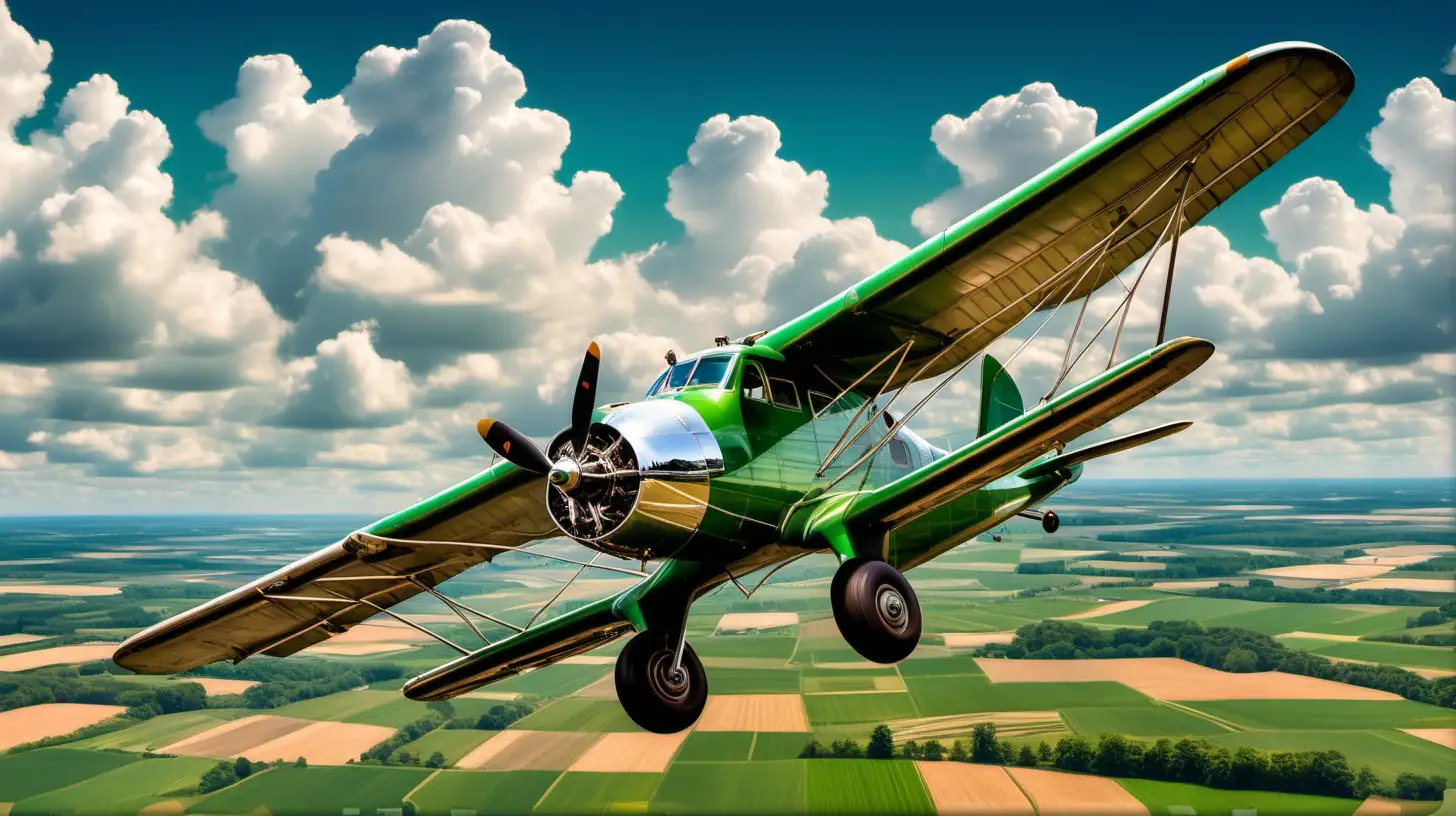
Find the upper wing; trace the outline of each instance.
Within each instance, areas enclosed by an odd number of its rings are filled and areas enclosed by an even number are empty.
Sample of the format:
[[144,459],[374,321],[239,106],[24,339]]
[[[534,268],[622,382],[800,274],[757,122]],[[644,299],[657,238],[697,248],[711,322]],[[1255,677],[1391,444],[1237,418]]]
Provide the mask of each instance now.
[[330,637],[477,564],[490,560],[496,551],[475,545],[513,548],[557,533],[545,507],[543,479],[504,462],[249,584],[138,633],[120,645],[113,658],[117,664],[140,673],[173,673],[224,659],[236,661],[258,653],[284,657]]
[[[922,365],[953,342],[955,346],[919,375],[921,379],[941,374],[976,353],[1020,321],[1051,291],[1048,306],[1087,295],[1151,249],[1176,205],[1179,184],[1171,182],[1155,196],[1151,193],[1197,155],[1185,210],[1190,226],[1317,130],[1339,110],[1353,89],[1353,73],[1341,58],[1315,44],[1284,43],[1262,47],[1200,76],[1102,135],[1055,165],[920,246],[900,260],[799,317],[759,337],[755,342],[815,365],[842,385],[851,383],[909,340],[913,345],[889,388],[912,383]],[[1072,292],[1068,284],[1051,285],[1018,303],[1106,237],[1121,218],[1148,203],[1119,233],[1103,263]],[[888,363],[863,379],[869,389],[884,383],[893,368]]]

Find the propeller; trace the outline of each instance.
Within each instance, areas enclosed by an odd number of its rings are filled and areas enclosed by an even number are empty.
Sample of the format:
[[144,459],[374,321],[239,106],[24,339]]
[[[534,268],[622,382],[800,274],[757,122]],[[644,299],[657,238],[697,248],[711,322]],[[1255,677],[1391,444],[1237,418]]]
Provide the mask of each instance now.
[[[477,431],[485,443],[500,456],[526,471],[543,475],[552,472],[553,464],[548,455],[527,437],[502,421],[483,417],[477,423]],[[573,456],[579,460],[584,452],[590,428],[600,366],[600,350],[596,342],[590,342],[575,386],[571,414],[570,438]]]

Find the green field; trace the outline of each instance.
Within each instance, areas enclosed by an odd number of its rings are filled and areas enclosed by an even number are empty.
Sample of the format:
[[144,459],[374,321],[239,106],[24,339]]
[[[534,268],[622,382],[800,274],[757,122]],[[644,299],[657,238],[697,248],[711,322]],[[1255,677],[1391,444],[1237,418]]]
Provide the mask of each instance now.
[[1165,737],[1194,737],[1225,733],[1229,730],[1206,719],[1163,705],[1148,704],[1137,706],[1097,706],[1061,708],[1061,715],[1073,732],[1094,739],[1104,733],[1121,733],[1131,736],[1152,738]]
[[908,677],[906,681],[920,717],[956,714],[1006,711],[1047,711],[1073,707],[1110,706],[1139,706],[1148,704],[1149,698],[1122,684],[1111,682],[1060,683],[993,683],[983,676],[963,677]]
[[308,816],[322,812],[339,812],[345,808],[357,808],[367,814],[381,808],[397,808],[405,794],[430,775],[430,770],[392,767],[318,767],[300,768],[284,766],[254,774],[241,782],[204,798],[188,809],[194,812],[210,814],[246,814],[258,808],[266,808],[274,816]]
[[905,693],[865,693],[861,694],[837,694],[805,695],[803,699],[810,723],[814,725],[865,722],[882,722],[919,716],[910,695]]
[[1260,814],[1271,814],[1295,816],[1350,816],[1360,804],[1362,800],[1259,791],[1229,791],[1179,783],[1134,779],[1119,779],[1119,783],[1147,807],[1152,814],[1168,814],[1180,812],[1179,808],[1191,808],[1195,814],[1224,814],[1236,809],[1250,810]]
[[562,775],[538,805],[537,809],[546,813],[601,813],[610,810],[633,812],[645,812],[662,779],[662,775],[645,773],[601,773],[567,772]]
[[1293,605],[1265,605],[1253,601],[1192,597],[1169,597],[1163,594],[1162,599],[1141,607],[1093,619],[1098,625],[1119,626],[1145,626],[1158,620],[1194,620],[1209,624],[1211,619],[1226,615],[1263,609],[1277,608],[1281,610]]
[[613,668],[609,665],[573,664],[558,664],[511,677],[490,685],[488,690],[492,692],[513,692],[544,697],[559,697],[574,693],[607,675]]
[[0,802],[16,802],[91,778],[139,760],[137,756],[66,748],[48,748],[21,753],[0,756]]
[[699,761],[745,761],[749,759],[753,746],[755,736],[754,732],[710,732],[697,731],[690,733],[674,758],[674,762]]
[[377,707],[392,703],[403,699],[398,692],[390,691],[361,690],[341,693],[295,702],[267,712],[279,716],[316,720],[333,720],[344,721]]
[[732,636],[718,636],[700,640],[693,643],[694,650],[701,657],[732,657],[777,658],[786,660],[794,653],[799,641],[798,637],[779,635],[734,635]]
[[794,693],[799,691],[800,681],[798,669],[787,669],[708,668],[707,672],[709,688],[713,694],[731,694]]
[[783,813],[802,810],[806,787],[806,762],[799,761],[745,763],[731,762],[700,762],[673,764],[665,775],[652,803],[652,812],[671,813],[687,812],[720,814]]
[[754,741],[751,759],[756,762],[784,760],[797,758],[801,753],[810,739],[809,735],[793,732],[758,732]]
[[1363,729],[1437,728],[1456,728],[1456,711],[1404,700],[1377,701],[1299,700],[1231,700],[1190,702],[1185,705],[1248,729],[1267,730],[1340,730]]
[[73,747],[141,751],[160,748],[181,740],[188,736],[216,726],[228,720],[258,712],[234,709],[217,709],[179,713],[159,716],[118,731],[108,733],[69,744]]
[[923,782],[913,763],[896,760],[884,761],[819,759],[807,761],[806,811],[828,813],[934,813],[935,809]]
[[957,655],[949,657],[921,658],[907,659],[897,666],[902,677],[955,676],[976,676],[984,674],[973,657],[966,655]]
[[1254,731],[1227,733],[1210,737],[1211,742],[1229,747],[1248,746],[1268,751],[1317,751],[1334,750],[1343,753],[1353,769],[1367,764],[1381,777],[1392,781],[1399,773],[1407,771],[1425,775],[1439,775],[1451,778],[1456,765],[1456,752],[1428,741],[1395,730],[1383,731]]
[[617,700],[602,700],[571,697],[549,703],[534,713],[516,722],[512,727],[529,730],[591,732],[640,731],[639,727],[625,714]]
[[401,748],[424,761],[437,751],[444,755],[447,763],[453,764],[498,732],[469,729],[448,729],[440,728],[425,735]]
[[497,813],[521,813],[530,811],[560,775],[554,771],[524,771],[502,772],[478,771],[447,771],[434,776],[411,796],[420,816],[449,816],[473,809],[480,814]]
[[[22,800],[11,809],[12,816],[68,816],[75,813],[133,813],[147,806],[165,800],[163,794],[195,787],[205,772],[216,764],[214,759],[175,757],[169,758],[144,759],[101,773],[72,785]],[[96,806],[105,803],[101,810]]]
[[1451,648],[1368,641],[1359,642],[1321,641],[1301,638],[1297,640],[1300,648],[1325,656],[1379,663],[1396,666],[1438,669],[1456,672],[1456,651]]

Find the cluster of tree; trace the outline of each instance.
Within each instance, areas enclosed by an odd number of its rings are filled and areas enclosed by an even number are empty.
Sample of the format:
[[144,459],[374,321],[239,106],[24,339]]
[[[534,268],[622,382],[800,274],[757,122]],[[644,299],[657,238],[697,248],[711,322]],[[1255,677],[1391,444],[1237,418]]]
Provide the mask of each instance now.
[[[1204,521],[1184,525],[1148,530],[1109,531],[1096,535],[1097,540],[1122,543],[1160,543],[1194,541],[1201,544],[1290,548],[1352,547],[1357,545],[1374,546],[1371,532],[1365,525],[1312,525],[1302,522],[1265,521],[1253,529],[1241,519]],[[1444,530],[1404,530],[1389,532],[1389,541],[1440,544],[1449,543],[1449,533]]]
[[1083,659],[1149,657],[1176,657],[1225,671],[1238,672],[1282,671],[1392,692],[1415,701],[1456,708],[1456,676],[1430,680],[1403,669],[1383,665],[1337,662],[1301,650],[1289,649],[1270,636],[1240,628],[1216,627],[1205,629],[1194,621],[1155,621],[1144,629],[1099,629],[1069,621],[1047,620],[1020,627],[1010,644],[994,644],[981,648],[980,656],[1043,659]]
[[1406,628],[1414,628],[1440,625],[1456,618],[1456,599],[1445,603],[1435,610],[1428,610],[1417,616],[1407,618]]
[[[428,714],[400,728],[390,737],[373,746],[361,755],[361,762],[367,764],[397,764],[396,751],[441,726],[446,719],[437,711],[432,709]],[[418,759],[406,752],[400,752],[414,760],[414,764],[418,764]]]
[[123,595],[78,598],[54,598],[50,597],[6,602],[0,610],[0,634],[14,634],[19,633],[50,636],[57,638],[51,645],[62,645],[87,639],[75,634],[77,628],[104,628],[137,629],[152,625],[163,618],[163,613],[150,611]]
[[1416,645],[1446,647],[1456,646],[1456,633],[1428,633],[1423,635],[1399,634],[1367,635],[1362,637],[1361,640],[1399,643]]
[[275,660],[251,661],[236,665],[214,664],[191,671],[189,675],[257,681],[259,685],[251,686],[239,695],[220,695],[212,698],[210,705],[214,707],[244,707],[258,709],[274,708],[296,701],[320,697],[373,683],[396,679],[404,675],[405,668],[392,664],[378,664],[352,665],[331,661],[299,659]]
[[142,721],[158,715],[202,709],[206,706],[206,693],[200,684],[183,682],[142,686],[122,681],[110,675],[97,672],[104,664],[96,663],[82,667],[87,673],[75,667],[59,667],[21,674],[0,674],[0,711],[48,703],[84,703],[127,706],[126,716]]
[[[177,792],[181,794],[203,794],[213,792],[229,786],[269,768],[290,764],[281,760],[271,764],[264,762],[253,762],[244,757],[239,757],[234,762],[220,761],[203,775],[200,783],[195,790]],[[307,768],[306,758],[300,757],[291,764],[296,767]]]
[[827,751],[818,742],[809,742],[801,757],[863,757],[873,759],[901,758],[934,761],[944,760],[1031,767],[1045,764],[1066,771],[1189,783],[1225,789],[1262,790],[1343,797],[1394,796],[1399,798],[1434,800],[1442,798],[1447,780],[1402,772],[1392,784],[1383,783],[1368,765],[1352,771],[1344,755],[1337,751],[1266,752],[1244,746],[1231,751],[1205,740],[1183,739],[1176,742],[1166,738],[1148,744],[1119,734],[1103,734],[1095,746],[1082,736],[1065,736],[1053,746],[1042,740],[1036,748],[1026,743],[1017,749],[1009,740],[998,740],[994,723],[979,723],[973,728],[968,745],[957,739],[947,750],[938,739],[921,744],[907,740],[896,751],[891,730],[883,724],[875,727],[864,750],[853,740],[835,741]]
[[211,599],[224,593],[226,589],[220,585],[205,583],[162,583],[158,584],[129,584],[121,588],[121,597],[134,601],[172,598],[183,599]]
[[421,766],[434,769],[443,768],[447,762],[442,752],[436,751],[423,761],[419,757],[405,749],[400,749],[388,760],[384,764],[408,766]]
[[446,729],[453,729],[503,730],[518,720],[530,714],[535,710],[535,706],[525,701],[510,701],[492,706],[486,713],[473,720],[466,718],[452,718],[446,724]]
[[[1300,557],[1257,555],[1219,552],[1215,555],[1189,557],[1170,562],[1165,559],[1110,554],[1098,559],[1131,562],[1152,562],[1166,564],[1157,574],[1162,579],[1193,579],[1226,576],[1245,571],[1251,571],[1312,563],[1311,559]],[[1092,567],[1073,561],[1056,560],[1050,561],[1020,563],[1015,570],[1018,574],[1069,574],[1120,577],[1147,578],[1147,570]]]
[[1445,572],[1456,571],[1456,556],[1444,555],[1417,563],[1401,565],[1400,570],[1405,571],[1426,571]]
[[1250,578],[1247,587],[1221,583],[1217,586],[1197,590],[1194,594],[1205,597],[1284,603],[1323,603],[1418,606],[1426,602],[1420,595],[1406,590],[1386,589],[1303,588],[1282,587],[1265,578]]

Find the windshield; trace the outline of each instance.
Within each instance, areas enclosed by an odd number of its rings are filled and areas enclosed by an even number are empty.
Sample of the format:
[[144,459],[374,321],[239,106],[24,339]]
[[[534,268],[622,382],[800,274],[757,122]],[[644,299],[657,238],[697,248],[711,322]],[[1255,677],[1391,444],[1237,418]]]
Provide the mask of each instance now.
[[732,357],[727,355],[721,355],[701,358],[688,384],[693,385],[720,386],[728,370]]
[[729,371],[734,355],[728,354],[711,356],[680,361],[659,376],[647,393],[649,396],[690,386],[705,386],[720,387]]

